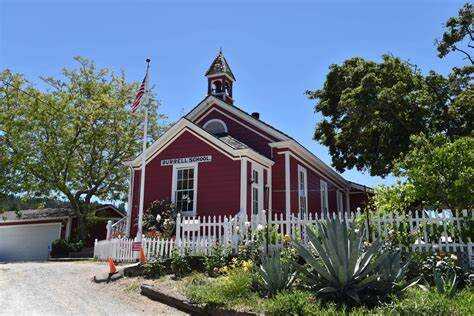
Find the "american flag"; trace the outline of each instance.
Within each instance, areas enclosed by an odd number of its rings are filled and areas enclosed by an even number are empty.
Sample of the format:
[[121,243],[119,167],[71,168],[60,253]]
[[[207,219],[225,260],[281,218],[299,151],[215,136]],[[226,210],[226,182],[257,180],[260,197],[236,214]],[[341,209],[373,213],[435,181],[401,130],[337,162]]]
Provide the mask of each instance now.
[[148,77],[149,63],[147,59],[148,64],[145,77],[144,78],[138,90],[134,101],[131,106],[131,111],[134,112],[138,109],[142,102],[143,97],[147,91],[148,81]]

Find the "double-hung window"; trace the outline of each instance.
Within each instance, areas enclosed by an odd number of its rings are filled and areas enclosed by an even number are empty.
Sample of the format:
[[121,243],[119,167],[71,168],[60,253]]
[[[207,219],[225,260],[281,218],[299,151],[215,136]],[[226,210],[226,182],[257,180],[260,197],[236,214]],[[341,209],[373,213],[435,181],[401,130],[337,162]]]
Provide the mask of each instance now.
[[258,171],[254,169],[253,171],[252,169],[252,206],[253,214],[258,214],[259,208],[259,175]]
[[320,180],[320,184],[321,200],[321,210],[323,214],[327,215],[329,210],[328,199],[328,186],[326,181]]
[[252,165],[251,182],[251,190],[252,214],[258,214],[260,210],[264,208],[263,201],[264,194],[263,181],[263,168],[258,165]]
[[173,167],[173,202],[175,203],[177,211],[185,215],[193,215],[196,213],[197,189],[197,162],[196,164],[182,165],[177,165]]
[[307,170],[303,167],[299,165],[298,166],[298,195],[299,207],[299,211],[304,214],[307,212],[308,204],[308,199],[307,194],[308,196],[307,187]]

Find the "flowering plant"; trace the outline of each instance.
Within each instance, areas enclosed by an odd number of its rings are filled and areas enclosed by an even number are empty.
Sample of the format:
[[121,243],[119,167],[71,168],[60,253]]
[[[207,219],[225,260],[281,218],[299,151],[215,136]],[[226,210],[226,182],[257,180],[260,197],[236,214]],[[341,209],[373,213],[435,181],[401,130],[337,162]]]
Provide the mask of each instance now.
[[166,200],[157,200],[152,202],[149,207],[145,210],[143,218],[143,226],[144,234],[148,237],[152,238],[161,237],[166,238],[170,238],[175,234],[176,220],[177,212],[174,204]]

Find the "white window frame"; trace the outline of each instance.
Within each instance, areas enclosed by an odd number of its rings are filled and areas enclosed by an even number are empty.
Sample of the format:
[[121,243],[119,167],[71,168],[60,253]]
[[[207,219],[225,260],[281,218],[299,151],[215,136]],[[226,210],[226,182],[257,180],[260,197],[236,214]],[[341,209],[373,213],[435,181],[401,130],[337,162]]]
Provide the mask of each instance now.
[[[303,167],[300,165],[298,165],[298,201],[299,211],[303,213],[307,213],[308,211],[308,188],[307,169]],[[303,182],[304,187],[302,191],[301,189],[301,183],[302,181],[301,176],[303,173],[304,183]],[[301,198],[304,197],[305,199],[305,203],[304,208],[303,210],[303,205],[301,205]]]
[[343,213],[344,209],[343,202],[343,192],[341,190],[337,190],[336,193],[337,209],[338,213]]
[[[251,174],[251,192],[250,196],[251,200],[251,214],[253,215],[257,215],[261,209],[263,209],[264,205],[263,204],[264,191],[263,182],[263,167],[252,163]],[[258,205],[259,209],[255,211],[254,208],[254,188],[258,190]],[[253,174],[255,170],[258,174],[258,177],[257,182],[254,181]]]
[[207,129],[206,129],[208,125],[214,122],[217,122],[223,125],[225,133],[228,133],[228,129],[226,123],[223,121],[219,119],[212,119],[208,120],[203,126],[203,129],[207,131]]
[[198,187],[198,161],[193,163],[189,163],[177,164],[173,165],[172,179],[172,183],[171,200],[174,204],[176,201],[176,196],[175,192],[177,188],[177,176],[178,170],[183,169],[188,169],[193,168],[194,179],[193,198],[193,211],[189,212],[181,212],[181,215],[188,216],[195,216],[197,212],[197,201],[198,195],[197,197]]
[[320,180],[320,184],[321,200],[321,210],[323,213],[324,214],[328,214],[329,210],[328,190],[328,185],[326,181],[322,180]]

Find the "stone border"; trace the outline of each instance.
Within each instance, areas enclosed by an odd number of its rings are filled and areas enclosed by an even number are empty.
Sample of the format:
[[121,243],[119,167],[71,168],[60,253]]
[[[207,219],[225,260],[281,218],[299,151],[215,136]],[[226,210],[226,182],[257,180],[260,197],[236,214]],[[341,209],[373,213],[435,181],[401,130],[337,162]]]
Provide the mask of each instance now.
[[94,262],[94,258],[74,258],[66,257],[64,258],[48,258],[47,262],[48,261],[53,262],[67,262],[84,261],[89,261]]
[[252,316],[257,315],[253,313],[241,312],[219,308],[210,310],[196,305],[191,303],[188,299],[183,296],[177,295],[172,293],[168,293],[154,286],[146,284],[141,284],[141,294],[151,299],[175,308],[181,311],[195,315],[213,315],[217,316],[224,315],[247,316]]

